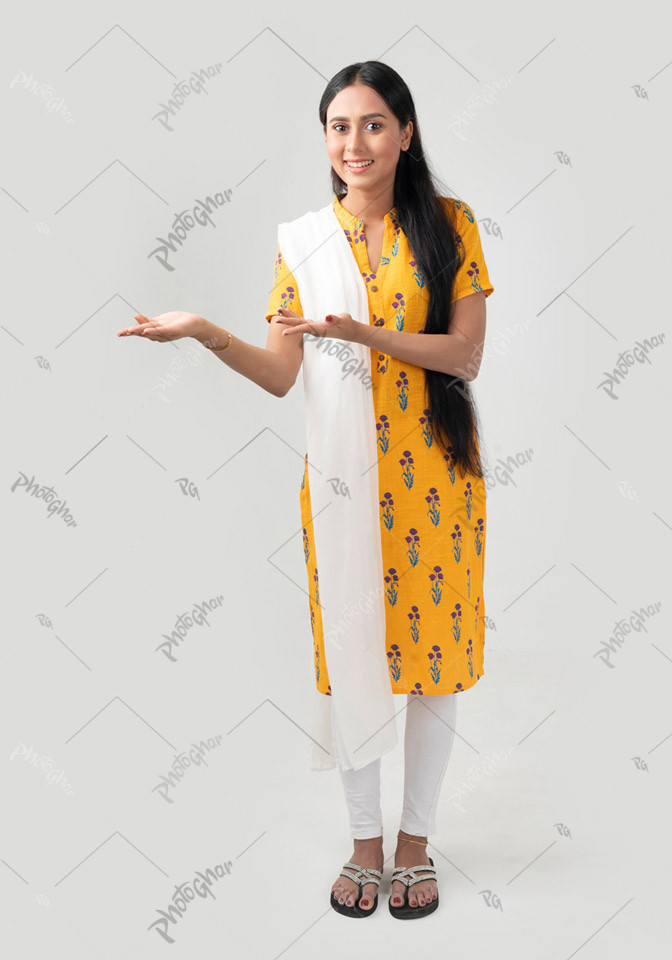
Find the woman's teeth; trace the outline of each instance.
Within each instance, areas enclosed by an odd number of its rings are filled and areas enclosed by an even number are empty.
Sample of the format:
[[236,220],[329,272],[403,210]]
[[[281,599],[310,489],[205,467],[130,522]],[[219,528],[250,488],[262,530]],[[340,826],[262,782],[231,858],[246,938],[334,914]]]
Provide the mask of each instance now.
[[346,165],[355,169],[364,168],[372,164],[373,161],[359,162],[355,162],[345,161]]

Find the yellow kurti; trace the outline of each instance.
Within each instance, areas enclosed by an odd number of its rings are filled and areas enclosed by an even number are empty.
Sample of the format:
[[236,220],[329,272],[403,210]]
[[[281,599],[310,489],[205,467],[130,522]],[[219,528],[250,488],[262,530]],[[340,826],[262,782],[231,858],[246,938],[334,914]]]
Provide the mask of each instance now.
[[[483,591],[486,518],[485,480],[471,475],[460,478],[453,461],[434,440],[426,420],[425,369],[371,349],[372,392],[378,445],[379,513],[384,578],[386,651],[393,694],[446,694],[471,688],[484,673],[484,608]],[[366,285],[371,325],[412,333],[423,331],[429,296],[394,208],[386,215],[381,261],[375,275],[369,265],[362,220],[348,213],[334,193],[332,204]],[[453,301],[482,290],[488,297],[494,290],[488,276],[475,215],[465,202],[442,197],[456,227],[464,257],[454,285]],[[325,652],[319,593],[319,565],[312,534],[312,515],[306,462],[300,498],[317,691],[331,695]],[[269,322],[281,305],[303,316],[298,285],[278,250],[274,270],[274,285],[266,317]]]

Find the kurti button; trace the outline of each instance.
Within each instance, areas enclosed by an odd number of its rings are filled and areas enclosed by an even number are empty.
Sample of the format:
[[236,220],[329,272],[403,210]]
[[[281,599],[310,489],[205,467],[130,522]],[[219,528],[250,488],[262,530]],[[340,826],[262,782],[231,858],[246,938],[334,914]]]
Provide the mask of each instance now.
[[378,287],[374,285],[370,288],[372,292],[376,292],[378,291]]

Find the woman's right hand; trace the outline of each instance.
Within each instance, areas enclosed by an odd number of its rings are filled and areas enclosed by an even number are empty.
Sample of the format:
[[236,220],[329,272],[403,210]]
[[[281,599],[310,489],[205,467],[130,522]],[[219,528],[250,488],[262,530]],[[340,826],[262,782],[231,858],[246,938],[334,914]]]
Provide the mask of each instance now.
[[198,337],[207,321],[199,315],[180,311],[171,311],[152,318],[137,314],[134,318],[140,326],[133,328],[127,328],[118,332],[116,336],[124,336],[137,335],[150,340],[165,342],[187,337]]

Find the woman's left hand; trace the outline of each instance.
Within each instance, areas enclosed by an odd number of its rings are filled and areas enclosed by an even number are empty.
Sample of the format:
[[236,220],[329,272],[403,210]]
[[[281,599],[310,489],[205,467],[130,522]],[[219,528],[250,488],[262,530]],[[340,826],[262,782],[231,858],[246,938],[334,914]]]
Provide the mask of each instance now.
[[283,335],[287,335],[309,333],[315,336],[334,338],[352,342],[356,342],[356,332],[360,324],[347,313],[329,315],[330,319],[318,322],[311,321],[299,316],[294,311],[280,306],[277,313],[279,323],[286,325],[287,329],[283,330]]

